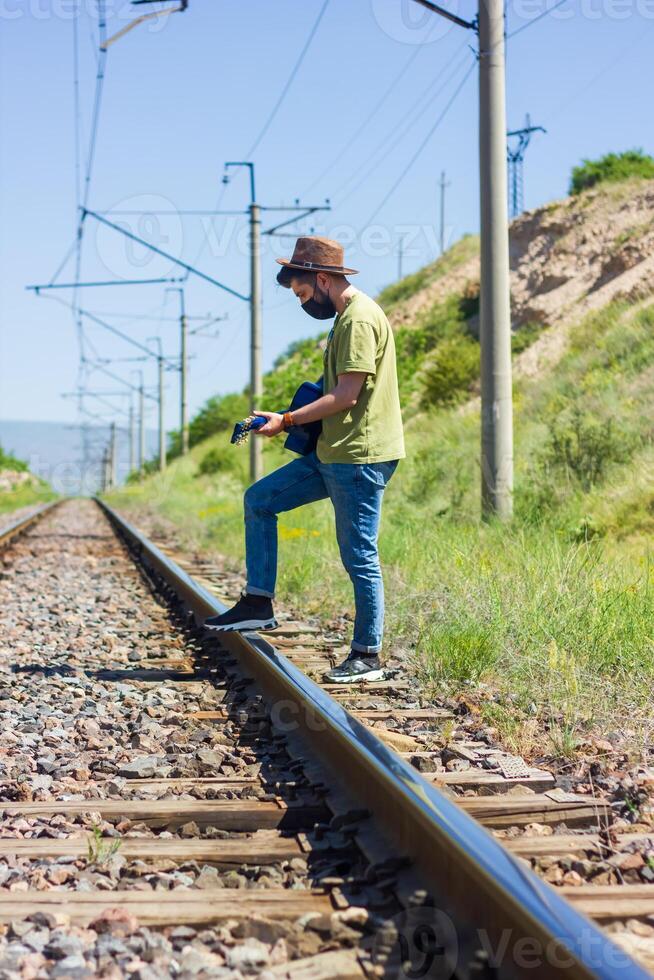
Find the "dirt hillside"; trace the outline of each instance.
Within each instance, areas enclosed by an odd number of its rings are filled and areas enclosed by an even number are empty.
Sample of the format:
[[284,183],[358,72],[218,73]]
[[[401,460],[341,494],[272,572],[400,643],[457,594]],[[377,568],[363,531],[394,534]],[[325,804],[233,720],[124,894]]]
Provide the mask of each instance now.
[[[514,327],[530,322],[549,327],[519,359],[518,369],[521,374],[536,374],[546,363],[556,359],[565,344],[566,327],[587,312],[620,298],[637,301],[654,292],[654,180],[631,180],[622,183],[608,184],[522,214],[510,227],[510,254],[512,319]],[[479,281],[479,260],[476,256],[396,306],[390,316],[393,326],[409,325],[426,309],[454,292],[459,292]]]

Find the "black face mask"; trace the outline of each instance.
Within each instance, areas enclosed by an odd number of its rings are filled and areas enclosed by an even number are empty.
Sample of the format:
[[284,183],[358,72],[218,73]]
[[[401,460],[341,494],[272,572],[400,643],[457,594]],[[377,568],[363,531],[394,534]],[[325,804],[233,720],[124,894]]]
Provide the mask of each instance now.
[[[333,303],[330,299],[328,293],[322,293],[315,284],[312,298],[301,305],[303,310],[312,317],[321,320],[333,318],[336,314],[336,309]],[[316,293],[317,289],[325,298],[320,300],[316,300]]]

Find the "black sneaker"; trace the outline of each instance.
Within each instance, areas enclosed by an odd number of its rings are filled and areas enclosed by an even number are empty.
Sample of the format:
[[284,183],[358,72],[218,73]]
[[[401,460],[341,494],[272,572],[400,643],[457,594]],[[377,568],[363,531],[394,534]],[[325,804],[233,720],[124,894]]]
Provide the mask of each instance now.
[[263,596],[243,594],[234,607],[221,615],[210,617],[204,621],[204,625],[207,629],[218,631],[235,631],[268,630],[275,629],[278,625],[273,612],[272,600],[268,596]]
[[331,683],[344,684],[365,681],[372,682],[384,679],[384,671],[380,663],[378,655],[364,655],[356,651],[352,650],[344,662],[324,674],[324,681]]

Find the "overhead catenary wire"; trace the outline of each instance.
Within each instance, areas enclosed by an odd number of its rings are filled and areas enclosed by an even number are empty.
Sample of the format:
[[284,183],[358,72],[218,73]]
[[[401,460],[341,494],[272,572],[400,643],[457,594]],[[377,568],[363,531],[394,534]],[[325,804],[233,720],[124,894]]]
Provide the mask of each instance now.
[[[315,36],[330,0],[324,0],[317,17],[314,22],[306,41],[274,106],[250,148],[242,158],[246,160],[250,159],[266,135],[294,81]],[[208,241],[208,236],[205,232],[199,248],[195,255],[191,264],[196,266],[203,253]],[[220,208],[230,182],[223,182],[213,210],[217,212]],[[188,272],[184,278],[188,278]]]
[[73,25],[73,99],[74,121],[74,156],[75,186],[75,197],[77,208],[81,202],[81,118],[79,88],[79,3],[75,9],[72,21]]
[[327,176],[342,157],[345,149],[350,150],[353,144],[367,128],[382,107],[423,50],[428,42],[431,31],[436,30],[437,22],[434,18],[430,31],[422,44],[416,46],[382,94],[371,111],[367,114],[361,125],[359,125],[352,137],[347,142],[346,147],[342,147],[320,174],[312,182],[303,193],[304,197]]
[[557,0],[559,1],[536,16],[532,18],[526,23],[507,34],[505,40],[509,40],[532,26],[537,22],[544,18],[567,2],[567,0]]
[[49,281],[49,285],[54,285],[68,262],[68,261],[75,251],[77,244],[77,235],[71,243],[55,272]]
[[[81,274],[85,212],[89,197],[94,164],[105,73],[106,51],[102,48],[106,35],[105,0],[96,0],[98,15],[98,34],[100,47],[97,64],[96,79],[88,149],[84,179],[81,189],[81,198],[77,199],[78,215],[74,277],[76,285],[73,294],[73,315],[75,319],[81,358],[84,353],[84,334],[82,321],[78,312],[79,296],[79,285]],[[74,79],[75,92],[79,90],[79,79]],[[75,15],[79,17],[80,7],[79,3]],[[77,69],[77,58],[74,68]]]
[[319,12],[302,49],[280,94],[267,119],[252,145],[245,156],[245,160],[250,160],[267,133],[294,81],[316,34],[330,1],[324,0]]
[[476,59],[470,65],[467,71],[452,95],[428,132],[420,144],[382,200],[369,217],[365,224],[369,226],[405,178],[427,145],[461,92],[476,66]]
[[[129,344],[143,351],[150,356],[154,357],[155,353],[145,345],[136,340],[113,325],[106,322],[90,311],[85,310],[77,306],[73,308],[73,304],[57,296],[49,295],[46,297],[74,310],[80,318],[85,318],[98,325],[115,335]],[[163,359],[169,364],[175,367],[175,362],[167,358]],[[84,355],[82,355],[82,363],[84,363]],[[87,337],[87,344],[91,345]],[[95,352],[97,357],[97,349]]]
[[[342,198],[338,196],[351,182],[352,176],[337,189],[334,195],[340,206],[349,199],[368,180],[371,175],[387,158],[397,145],[401,143],[414,125],[427,112],[432,109],[434,100],[444,92],[466,62],[467,54],[462,58],[458,57],[467,46],[465,42],[454,52],[452,57],[443,65],[429,87],[422,95],[409,114],[404,117],[403,124],[399,129],[395,126],[393,138],[389,140],[389,134],[385,135],[370,154],[372,162],[365,170],[356,171],[353,176],[357,179]],[[443,75],[456,59],[459,58],[453,69],[434,93],[434,88],[440,81]]]

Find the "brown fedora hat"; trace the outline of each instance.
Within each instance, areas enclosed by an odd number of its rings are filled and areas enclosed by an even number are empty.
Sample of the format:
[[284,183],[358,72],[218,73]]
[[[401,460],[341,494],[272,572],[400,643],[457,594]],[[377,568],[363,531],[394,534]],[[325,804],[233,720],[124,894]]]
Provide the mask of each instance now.
[[342,245],[336,241],[327,238],[316,236],[304,236],[298,238],[291,259],[276,258],[276,261],[281,265],[306,271],[320,271],[333,274],[348,275],[358,274],[358,270],[344,267],[344,250]]

